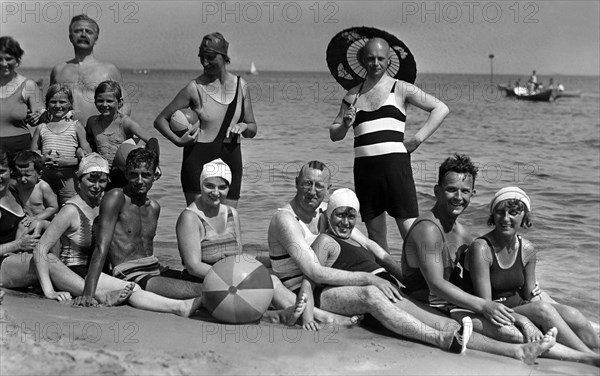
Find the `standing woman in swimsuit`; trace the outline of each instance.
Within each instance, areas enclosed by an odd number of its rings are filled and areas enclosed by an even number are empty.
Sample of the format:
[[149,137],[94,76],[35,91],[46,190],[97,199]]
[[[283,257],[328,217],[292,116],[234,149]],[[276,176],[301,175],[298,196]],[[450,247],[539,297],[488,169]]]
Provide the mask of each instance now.
[[32,138],[27,124],[36,125],[45,107],[41,91],[35,81],[19,74],[16,69],[20,64],[24,52],[17,41],[9,36],[1,36],[0,41],[0,145],[6,151],[13,153],[29,149]]
[[[245,80],[228,72],[226,66],[230,61],[228,54],[228,43],[220,33],[212,33],[204,37],[199,48],[199,57],[204,69],[203,73],[185,86],[157,117],[154,123],[155,128],[176,145],[184,148],[181,172],[181,182],[187,205],[191,204],[197,195],[201,193],[200,177],[204,164],[220,157],[232,169],[232,179],[226,204],[236,207],[240,196],[242,173],[242,163],[240,137],[252,138],[258,133]],[[170,118],[175,111],[189,107],[198,114],[200,121],[200,130],[193,133],[189,131],[179,137],[170,129],[169,122]]]
[[600,346],[598,336],[586,318],[575,308],[560,304],[551,304],[534,297],[533,291],[536,283],[535,269],[536,255],[533,243],[517,234],[520,227],[527,228],[531,227],[531,201],[525,192],[517,187],[504,187],[496,193],[490,204],[490,215],[487,225],[494,226],[492,230],[476,240],[470,245],[463,263],[463,275],[462,288],[466,291],[488,300],[495,300],[514,310],[515,324],[523,334],[524,339],[528,342],[541,338],[540,332],[534,326],[540,327],[544,331],[555,326],[558,330],[557,342],[576,350],[589,353]]

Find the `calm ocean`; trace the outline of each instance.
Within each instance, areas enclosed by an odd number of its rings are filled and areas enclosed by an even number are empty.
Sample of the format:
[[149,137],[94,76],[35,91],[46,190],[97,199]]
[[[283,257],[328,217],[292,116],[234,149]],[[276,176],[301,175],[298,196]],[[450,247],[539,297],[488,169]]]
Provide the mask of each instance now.
[[[518,185],[531,195],[534,216],[533,225],[524,235],[535,243],[538,254],[537,276],[543,289],[562,302],[579,308],[597,322],[600,318],[600,81],[598,77],[554,76],[554,82],[563,84],[569,90],[582,90],[580,98],[564,98],[548,103],[530,103],[502,97],[486,75],[420,74],[416,84],[445,102],[452,110],[440,129],[413,154],[413,168],[421,212],[433,206],[433,187],[437,179],[437,168],[445,158],[455,152],[468,154],[479,164],[480,176],[477,181],[477,193],[463,219],[476,236],[485,233],[489,201],[495,190],[508,185]],[[271,214],[293,196],[294,178],[300,166],[310,159],[319,159],[332,167],[334,188],[353,187],[352,167],[353,163],[352,134],[336,144],[330,141],[327,128],[337,114],[344,92],[328,73],[300,72],[262,72],[257,76],[247,76],[259,130],[256,139],[242,141],[245,171],[239,208],[245,244],[266,249],[266,234]],[[154,130],[152,124],[157,114],[199,71],[152,71],[147,75],[137,75],[125,70],[124,80],[135,119],[158,136],[162,147],[161,164],[164,176],[154,185],[151,195],[161,204],[162,210],[157,236],[156,254],[170,266],[181,267],[176,245],[175,222],[185,204],[179,181],[181,151]],[[407,135],[413,135],[427,116],[421,109],[411,107],[408,112]],[[394,222],[388,221],[388,235],[393,255],[399,260],[402,242]],[[24,69],[20,72],[32,78],[43,78],[47,87],[50,70]],[[513,82],[518,76],[494,76],[495,83]],[[546,84],[550,76],[538,76]]]

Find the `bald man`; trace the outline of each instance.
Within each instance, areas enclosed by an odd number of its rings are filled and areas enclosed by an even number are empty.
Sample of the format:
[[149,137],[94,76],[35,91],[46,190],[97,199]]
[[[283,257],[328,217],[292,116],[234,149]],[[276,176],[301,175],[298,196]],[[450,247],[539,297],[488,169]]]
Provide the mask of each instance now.
[[[354,145],[355,153],[354,172],[355,190],[360,202],[360,213],[368,232],[368,236],[389,252],[387,240],[386,212],[394,218],[403,238],[419,213],[415,187],[411,166],[411,154],[436,131],[449,112],[448,107],[438,99],[424,92],[414,85],[401,80],[397,80],[388,75],[387,69],[391,62],[390,47],[384,39],[374,38],[367,42],[360,53],[360,60],[367,73],[363,83],[353,88],[346,94],[338,114],[330,128],[330,136],[333,142],[344,139],[349,129],[354,128],[355,141]],[[405,125],[407,108],[409,103],[430,113],[418,131],[411,137],[405,138]]]

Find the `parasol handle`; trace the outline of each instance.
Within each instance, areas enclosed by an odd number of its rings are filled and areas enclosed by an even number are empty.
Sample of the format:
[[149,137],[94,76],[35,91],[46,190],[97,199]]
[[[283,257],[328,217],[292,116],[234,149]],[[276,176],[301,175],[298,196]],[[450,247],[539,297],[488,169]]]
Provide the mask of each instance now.
[[360,94],[364,85],[364,83],[365,81],[363,80],[360,86],[356,96],[352,103],[351,107],[354,107],[356,103],[360,96]]

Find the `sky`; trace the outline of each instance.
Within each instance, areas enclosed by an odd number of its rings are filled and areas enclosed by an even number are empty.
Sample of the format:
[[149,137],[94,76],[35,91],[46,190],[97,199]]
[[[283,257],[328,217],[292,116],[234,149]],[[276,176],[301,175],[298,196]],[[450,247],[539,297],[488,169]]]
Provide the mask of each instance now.
[[20,42],[26,53],[21,66],[29,68],[51,67],[74,56],[68,37],[68,27],[71,16],[84,12],[99,22],[100,36],[94,53],[98,59],[112,62],[122,69],[137,68],[162,69],[202,69],[196,54],[203,35],[217,31],[221,32],[229,42],[230,70],[247,70],[253,60],[259,70],[282,71],[327,71],[325,52],[330,39],[341,30],[354,26],[372,26],[388,31],[403,41],[415,55],[419,73],[489,73],[493,66],[494,74],[529,74],[534,68],[540,75],[600,75],[600,1],[474,1],[313,1],[73,1],[7,1],[1,0],[1,35],[11,35]]

